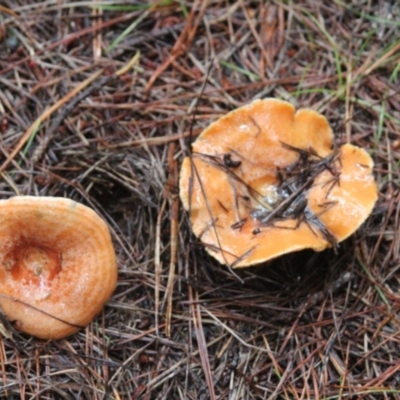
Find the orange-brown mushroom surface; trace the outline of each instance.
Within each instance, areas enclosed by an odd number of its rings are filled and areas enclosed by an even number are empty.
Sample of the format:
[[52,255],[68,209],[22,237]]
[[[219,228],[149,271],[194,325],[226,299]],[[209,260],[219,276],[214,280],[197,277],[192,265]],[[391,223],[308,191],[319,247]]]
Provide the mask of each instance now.
[[8,200],[0,200],[0,306],[2,311],[11,322],[16,329],[40,338],[50,338],[55,339],[67,336],[86,326],[101,309],[115,289],[117,277],[117,269],[115,253],[107,225],[94,211],[83,205],[64,198],[46,197],[17,196]]
[[183,161],[180,177],[180,196],[185,209],[189,211],[193,231],[204,244],[207,251],[220,262],[235,268],[243,267],[263,262],[286,253],[309,248],[318,251],[333,247],[353,233],[365,220],[371,212],[377,199],[377,189],[372,173],[373,161],[363,149],[347,144],[336,150],[333,149],[333,133],[325,117],[310,109],[301,109],[296,112],[290,103],[275,98],[255,101],[229,113],[210,125],[192,145],[192,154]]

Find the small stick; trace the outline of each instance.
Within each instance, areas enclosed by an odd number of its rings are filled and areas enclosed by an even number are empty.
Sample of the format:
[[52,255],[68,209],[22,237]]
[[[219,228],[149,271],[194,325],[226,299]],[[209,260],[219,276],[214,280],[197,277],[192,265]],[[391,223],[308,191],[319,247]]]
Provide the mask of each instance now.
[[178,196],[174,189],[178,189],[178,168],[176,160],[174,157],[175,151],[175,143],[171,143],[169,147],[169,153],[168,157],[169,161],[169,174],[168,185],[170,210],[171,226],[170,253],[170,262],[168,280],[165,297],[167,305],[166,311],[165,332],[166,336],[170,338],[171,332],[172,304],[173,294],[173,290],[176,266],[178,245],[179,225],[179,201]]
[[156,334],[158,337],[159,331],[159,319],[160,297],[160,287],[161,265],[160,256],[161,238],[160,240],[161,234],[161,223],[164,212],[166,205],[166,199],[164,199],[159,213],[157,219],[156,226],[155,249],[155,262],[154,260],[155,266],[155,316]]

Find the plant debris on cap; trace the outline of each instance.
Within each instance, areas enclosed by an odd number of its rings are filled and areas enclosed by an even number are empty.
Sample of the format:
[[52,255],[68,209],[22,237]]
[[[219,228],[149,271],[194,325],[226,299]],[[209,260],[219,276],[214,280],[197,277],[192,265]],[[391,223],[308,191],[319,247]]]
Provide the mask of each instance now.
[[189,212],[193,232],[204,244],[207,251],[221,263],[236,268],[257,264],[287,253],[309,248],[318,251],[333,247],[354,233],[370,214],[377,199],[377,189],[372,173],[373,161],[363,149],[347,144],[337,150],[333,149],[333,133],[325,117],[310,109],[297,110],[289,103],[275,98],[255,101],[229,113],[210,125],[192,145],[192,155],[184,159],[180,175],[180,196],[185,209]]
[[40,338],[61,338],[74,333],[79,329],[87,325],[102,308],[115,289],[117,278],[117,269],[115,253],[107,225],[93,210],[83,205],[64,198],[23,196],[0,201],[0,306],[2,311],[16,329]]

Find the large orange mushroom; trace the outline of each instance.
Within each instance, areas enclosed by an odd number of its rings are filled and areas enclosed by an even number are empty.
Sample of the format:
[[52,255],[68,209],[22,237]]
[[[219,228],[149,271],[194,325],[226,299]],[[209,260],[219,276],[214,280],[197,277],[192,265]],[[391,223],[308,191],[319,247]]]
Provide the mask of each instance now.
[[46,197],[17,196],[8,200],[0,200],[0,306],[2,311],[18,330],[38,337],[55,339],[67,336],[86,326],[101,309],[115,289],[117,277],[116,257],[107,225],[93,210],[81,204],[64,198]]
[[377,189],[372,173],[373,163],[370,157],[363,149],[347,144],[337,150],[333,149],[333,133],[325,117],[309,108],[296,111],[290,103],[275,98],[255,101],[227,114],[206,128],[192,145],[192,154],[183,161],[180,177],[180,196],[185,209],[189,211],[193,231],[204,244],[207,251],[220,262],[235,268],[243,267],[263,262],[286,253],[309,248],[318,251],[334,246],[351,235],[365,220],[372,210],[377,198]]

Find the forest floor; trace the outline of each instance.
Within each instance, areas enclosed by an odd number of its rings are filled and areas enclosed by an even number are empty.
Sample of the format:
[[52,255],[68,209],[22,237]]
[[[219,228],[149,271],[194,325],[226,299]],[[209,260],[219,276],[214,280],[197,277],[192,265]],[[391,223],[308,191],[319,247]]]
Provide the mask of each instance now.
[[[0,397],[10,399],[202,399],[400,399],[400,83],[400,7],[397,1],[250,1],[197,0],[131,1],[4,0],[0,2],[0,192],[1,200],[17,195],[58,196],[71,198],[95,209],[109,224],[117,253],[119,273],[117,289],[99,316],[86,328],[65,339],[53,341],[40,340],[17,332],[4,319],[0,337]],[[189,218],[178,200],[178,169],[194,138],[215,119],[240,106],[265,97],[274,97],[321,112],[331,124],[338,145],[347,142],[363,147],[373,158],[379,198],[371,216],[354,235],[340,244],[337,254],[332,249],[317,253],[310,250],[281,257],[264,265],[232,271],[214,260],[191,231]]]

